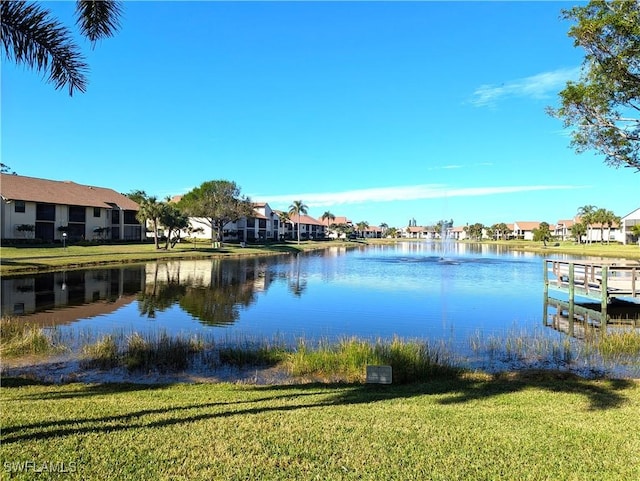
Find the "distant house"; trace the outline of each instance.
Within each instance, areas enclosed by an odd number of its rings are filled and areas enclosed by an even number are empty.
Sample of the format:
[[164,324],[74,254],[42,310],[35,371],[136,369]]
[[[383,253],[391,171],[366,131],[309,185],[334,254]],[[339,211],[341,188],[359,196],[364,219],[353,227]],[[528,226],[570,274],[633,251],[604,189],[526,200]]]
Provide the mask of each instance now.
[[334,226],[346,226],[349,228],[353,228],[353,222],[345,216],[335,216],[335,219],[321,218],[317,220],[324,226],[327,237],[335,239],[340,237],[345,239],[346,233],[337,231]]
[[426,239],[428,236],[428,228],[421,226],[408,226],[400,230],[402,238],[417,239]]
[[564,241],[574,238],[571,231],[572,227],[575,225],[576,221],[575,219],[562,219],[557,221],[553,234],[557,239]]
[[532,240],[534,239],[533,232],[534,230],[539,228],[541,222],[533,221],[518,221],[513,223],[513,235],[515,239]]
[[450,239],[457,240],[464,240],[467,236],[467,234],[464,228],[464,226],[456,226],[448,229],[447,234],[447,235]]
[[365,238],[382,238],[382,228],[378,226],[368,226],[367,228],[360,232],[360,235]]
[[636,242],[640,243],[640,236],[634,236],[632,231],[633,227],[640,224],[640,208],[638,208],[621,218],[621,241],[625,244]]
[[[47,242],[61,241],[65,235],[68,240],[91,239],[133,240],[138,241],[144,239],[144,232],[136,217],[139,208],[138,204],[126,196],[108,188],[78,184],[70,181],[57,181],[16,175],[0,174],[0,196],[2,201],[0,209],[1,216],[0,235],[2,239],[20,239],[29,236]],[[23,226],[33,226],[33,231],[24,230]]]

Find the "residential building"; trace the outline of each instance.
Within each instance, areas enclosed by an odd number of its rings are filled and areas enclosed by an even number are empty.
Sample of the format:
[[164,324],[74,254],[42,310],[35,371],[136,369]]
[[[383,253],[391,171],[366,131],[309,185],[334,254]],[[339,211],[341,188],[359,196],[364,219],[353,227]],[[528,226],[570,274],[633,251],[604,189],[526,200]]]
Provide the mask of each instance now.
[[553,235],[556,239],[564,241],[574,238],[573,237],[571,230],[577,221],[574,219],[562,219],[557,221],[555,228],[553,231]]
[[518,221],[513,223],[513,235],[515,239],[533,240],[534,237],[533,232],[534,230],[539,228],[541,222],[535,221]]
[[320,221],[314,218],[304,214],[300,215],[294,214],[289,215],[290,222],[283,223],[282,230],[284,238],[289,239],[298,239],[298,224],[300,224],[300,240],[315,239],[325,239],[325,225]]
[[[0,236],[3,240],[29,238],[39,239],[45,242],[61,241],[65,238],[70,240],[93,239],[102,239],[138,241],[144,239],[144,232],[136,217],[139,208],[138,204],[126,196],[108,188],[78,184],[71,181],[57,181],[16,175],[0,174],[1,219],[0,226]],[[30,226],[33,230],[26,230],[24,226]]]
[[455,240],[462,240],[466,239],[467,235],[466,230],[465,232],[464,226],[456,226],[452,227],[447,230],[447,234],[448,238]]
[[632,230],[635,226],[640,225],[640,208],[638,208],[621,218],[621,241],[625,244],[636,242],[640,245],[640,236],[633,234]]
[[334,219],[323,218],[318,219],[321,224],[325,226],[325,230],[326,236],[333,239],[342,238],[346,238],[346,233],[336,230],[334,226],[345,226],[348,228],[353,228],[354,226],[351,220],[344,216],[335,216]]
[[[228,242],[261,242],[277,240],[280,238],[281,223],[278,215],[276,211],[272,210],[268,203],[253,203],[253,207],[254,211],[252,216],[246,217],[225,224],[223,228],[223,241]],[[181,236],[190,237],[200,239],[212,239],[212,228],[208,219],[200,217],[189,217],[189,227],[181,232]],[[179,202],[182,197],[178,195],[171,198],[170,202]]]

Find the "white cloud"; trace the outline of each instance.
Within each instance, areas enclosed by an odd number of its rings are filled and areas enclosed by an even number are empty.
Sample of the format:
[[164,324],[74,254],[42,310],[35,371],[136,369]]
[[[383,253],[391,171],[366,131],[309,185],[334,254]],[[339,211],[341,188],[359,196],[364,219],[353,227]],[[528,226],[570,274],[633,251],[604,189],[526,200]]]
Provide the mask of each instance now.
[[[459,164],[451,164],[447,165],[437,166],[428,167],[427,170],[431,171],[436,170],[446,170],[459,169],[467,167],[469,166],[467,166]],[[479,162],[471,165],[472,167],[483,166],[490,166],[494,164],[490,162]]]
[[567,81],[578,79],[580,71],[579,66],[574,68],[560,69],[555,71],[545,72],[524,78],[506,82],[500,85],[483,85],[476,89],[471,100],[472,104],[479,107],[488,106],[495,106],[498,101],[508,98],[519,97],[525,97],[537,99],[549,98],[564,88]]
[[353,204],[389,202],[458,197],[472,197],[523,192],[550,190],[562,190],[584,188],[580,186],[562,185],[505,186],[499,187],[473,187],[455,188],[440,184],[423,184],[419,185],[363,189],[330,193],[297,193],[273,196],[256,194],[251,196],[252,199],[267,202],[275,206],[290,205],[293,200],[301,199],[309,208]]

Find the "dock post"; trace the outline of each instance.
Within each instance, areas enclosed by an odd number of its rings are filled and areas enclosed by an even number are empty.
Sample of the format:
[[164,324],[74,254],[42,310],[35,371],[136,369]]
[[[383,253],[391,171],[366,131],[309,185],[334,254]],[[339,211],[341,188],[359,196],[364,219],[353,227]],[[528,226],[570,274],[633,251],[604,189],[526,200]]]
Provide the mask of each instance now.
[[571,312],[573,311],[573,307],[575,295],[575,267],[573,262],[570,262],[568,268],[569,266],[569,274],[568,272],[569,280],[569,303]]
[[543,262],[544,271],[543,269],[543,280],[544,285],[543,292],[543,325],[547,327],[548,315],[548,285],[549,281],[548,270],[548,260],[545,259]]
[[608,302],[608,268],[605,264],[602,268],[601,277],[602,278],[601,283],[601,320],[603,332],[606,332],[606,328],[608,320],[607,310]]

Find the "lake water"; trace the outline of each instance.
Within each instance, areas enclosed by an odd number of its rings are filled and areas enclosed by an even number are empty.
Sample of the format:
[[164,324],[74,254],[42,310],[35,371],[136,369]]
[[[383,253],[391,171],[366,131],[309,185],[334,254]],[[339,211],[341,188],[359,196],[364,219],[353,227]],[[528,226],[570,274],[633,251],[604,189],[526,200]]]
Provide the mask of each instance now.
[[497,338],[525,333],[560,341],[567,335],[547,326],[550,317],[544,315],[543,257],[493,246],[456,243],[446,247],[439,243],[423,242],[406,242],[393,245],[378,245],[328,249],[304,254],[229,260],[175,261],[114,268],[79,271],[2,279],[2,315],[16,315],[66,331],[78,333],[149,332],[165,331],[172,334],[202,333],[219,340],[277,338],[294,344],[298,338],[332,340],[355,336],[374,339],[417,338],[445,344],[459,355],[472,360],[471,340]]

